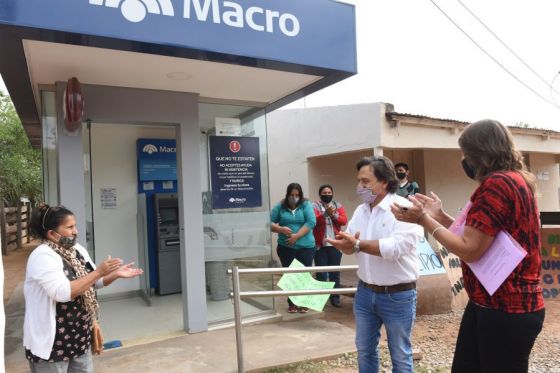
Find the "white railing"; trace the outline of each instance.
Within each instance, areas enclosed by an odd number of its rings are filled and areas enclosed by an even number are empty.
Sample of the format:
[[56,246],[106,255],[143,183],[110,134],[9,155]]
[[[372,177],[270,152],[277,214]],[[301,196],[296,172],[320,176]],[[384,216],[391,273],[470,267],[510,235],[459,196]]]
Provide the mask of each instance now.
[[334,294],[352,294],[356,292],[356,288],[318,289],[310,289],[294,291],[275,290],[267,291],[253,291],[243,292],[240,288],[240,274],[276,274],[313,272],[338,272],[349,271],[358,269],[358,265],[351,265],[347,266],[324,266],[312,267],[290,268],[261,268],[241,269],[237,266],[228,270],[228,274],[232,276],[233,290],[229,295],[233,300],[234,307],[237,353],[238,373],[244,373],[243,349],[242,332],[242,319],[240,306],[242,298],[248,298],[278,296],[307,295]]

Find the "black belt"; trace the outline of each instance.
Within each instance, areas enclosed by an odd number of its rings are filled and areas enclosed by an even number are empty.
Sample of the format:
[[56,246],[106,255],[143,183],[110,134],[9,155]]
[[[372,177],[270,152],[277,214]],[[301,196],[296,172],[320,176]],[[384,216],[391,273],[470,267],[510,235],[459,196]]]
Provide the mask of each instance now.
[[377,293],[391,293],[403,291],[411,290],[416,288],[416,282],[404,283],[393,285],[386,286],[382,286],[366,283],[362,281],[361,282],[364,286],[364,287],[368,288]]

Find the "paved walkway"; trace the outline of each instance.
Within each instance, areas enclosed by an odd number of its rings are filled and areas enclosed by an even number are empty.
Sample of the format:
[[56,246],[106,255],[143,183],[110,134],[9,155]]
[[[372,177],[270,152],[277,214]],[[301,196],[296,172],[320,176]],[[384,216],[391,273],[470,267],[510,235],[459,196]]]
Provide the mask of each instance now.
[[[113,350],[106,351],[99,357],[95,357],[95,373],[113,372],[237,372],[235,335],[233,328],[179,337],[162,341]],[[318,319],[264,324],[245,327],[243,339],[245,352],[244,361],[246,371],[257,370],[269,367],[283,365],[308,359],[315,360],[338,355],[355,350],[353,339],[354,330],[337,323]],[[28,367],[21,351],[17,351],[17,356],[11,355],[6,367],[6,372],[28,372]]]
[[[284,315],[284,321],[244,326],[243,333],[245,370],[249,371],[284,365],[304,360],[322,359],[354,351],[354,332],[351,311],[351,300],[343,296],[344,308],[338,309],[328,307],[325,313],[312,313],[302,316]],[[106,351],[103,355],[94,358],[95,373],[111,372],[237,372],[237,358],[234,328],[229,328],[207,332],[176,337],[171,339]],[[6,303],[6,332],[5,347],[6,373],[29,372],[22,348],[22,333],[24,309],[22,276],[20,282],[15,284]],[[279,297],[276,303],[283,310],[286,301]]]

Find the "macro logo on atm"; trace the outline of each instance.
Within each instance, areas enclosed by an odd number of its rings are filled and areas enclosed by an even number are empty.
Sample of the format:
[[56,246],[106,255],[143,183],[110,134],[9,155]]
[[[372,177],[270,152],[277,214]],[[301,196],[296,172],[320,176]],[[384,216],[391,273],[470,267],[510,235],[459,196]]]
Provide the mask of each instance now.
[[142,151],[145,153],[152,154],[158,152],[158,150],[156,146],[152,144],[148,144],[144,146]]
[[142,151],[143,153],[147,153],[151,155],[155,153],[176,153],[176,146],[162,145],[161,144],[157,146],[153,144],[150,143],[143,146]]
[[[216,24],[222,24],[236,28],[249,28],[255,31],[271,33],[279,32],[287,37],[295,37],[300,33],[301,27],[299,19],[295,15],[255,6],[251,6],[245,9],[241,4],[234,1],[214,0],[182,0],[183,6],[182,18],[190,20],[192,18],[200,22],[212,22]],[[143,21],[150,14],[174,17],[176,13],[171,0],[89,0],[89,4],[111,8],[120,9],[124,18],[131,22],[136,23]]]

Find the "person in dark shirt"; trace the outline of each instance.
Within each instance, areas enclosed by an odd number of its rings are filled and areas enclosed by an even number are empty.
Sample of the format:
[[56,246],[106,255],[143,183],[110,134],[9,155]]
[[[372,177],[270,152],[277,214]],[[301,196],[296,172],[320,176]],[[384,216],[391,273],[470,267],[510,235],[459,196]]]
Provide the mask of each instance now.
[[[540,221],[536,198],[535,176],[528,172],[521,153],[515,149],[512,135],[506,127],[494,120],[483,120],[469,125],[460,136],[459,144],[463,153],[462,166],[467,176],[481,183],[470,198],[471,205],[467,213],[463,235],[458,235],[447,229],[455,221],[443,210],[441,201],[433,192],[430,197],[418,194],[410,198],[414,206],[409,208],[393,205],[391,210],[399,220],[418,223],[428,230],[436,240],[461,259],[465,288],[469,297],[459,331],[452,368],[452,373],[464,373],[489,372],[496,373],[527,372],[529,356],[535,340],[542,328],[545,314],[542,290],[539,285],[541,264],[540,241]],[[490,247],[496,235],[502,231],[507,233],[528,253],[497,290],[491,296],[466,264],[480,259]]]
[[399,188],[397,194],[404,198],[408,198],[408,196],[414,195],[419,192],[419,187],[417,183],[408,179],[409,175],[409,168],[408,164],[402,162],[396,164],[395,167],[396,175],[399,180]]

